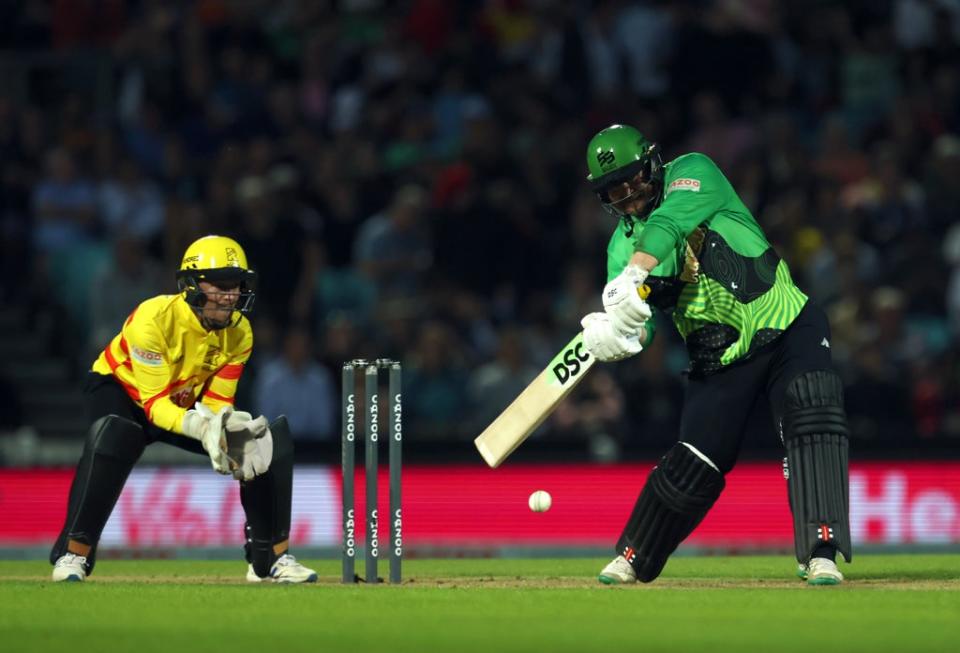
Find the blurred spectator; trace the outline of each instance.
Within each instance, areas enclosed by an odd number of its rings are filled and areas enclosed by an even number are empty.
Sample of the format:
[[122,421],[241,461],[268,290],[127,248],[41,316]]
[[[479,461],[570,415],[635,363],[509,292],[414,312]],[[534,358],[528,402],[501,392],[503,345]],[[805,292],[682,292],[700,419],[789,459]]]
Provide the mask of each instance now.
[[173,291],[173,273],[168,273],[169,279],[164,280],[163,269],[149,254],[143,240],[138,236],[119,232],[113,242],[110,258],[93,274],[88,291],[90,333],[87,348],[88,355],[86,363],[91,363],[99,353],[119,331],[124,321],[128,318],[130,310],[149,298],[159,294],[165,290]]
[[871,294],[871,318],[861,335],[864,342],[868,342],[877,348],[884,367],[890,376],[895,375],[897,369],[925,353],[925,343],[921,335],[905,318],[906,298],[902,290],[891,287],[880,287]]
[[91,181],[78,174],[73,156],[65,148],[54,148],[48,152],[46,160],[46,176],[38,182],[33,195],[33,208],[34,222],[33,243],[38,252],[48,254],[57,252],[91,239],[98,230],[96,196],[96,189]]
[[316,273],[316,258],[311,249],[311,242],[296,215],[281,214],[274,198],[274,189],[265,178],[258,176],[245,176],[236,188],[236,198],[240,211],[240,228],[239,241],[243,243],[251,264],[258,274],[258,287],[257,300],[258,310],[269,313],[282,322],[293,319],[303,319],[312,297]]
[[816,174],[825,182],[837,182],[844,185],[860,182],[869,172],[869,162],[864,153],[852,145],[844,120],[838,115],[826,117],[823,123],[819,137],[818,150],[813,164]]
[[846,290],[843,285],[844,278],[853,276],[860,285],[872,285],[878,280],[881,268],[880,259],[875,249],[866,243],[859,241],[851,230],[843,230],[836,233],[824,243],[810,258],[806,267],[807,291],[821,304],[828,305],[840,299]]
[[728,116],[722,100],[718,94],[710,92],[702,92],[694,96],[692,103],[692,117],[691,134],[685,149],[706,154],[715,160],[722,169],[732,168],[754,144],[757,138],[754,127],[746,122],[731,120]]
[[337,402],[334,381],[329,371],[314,359],[312,340],[308,330],[302,327],[294,327],[288,331],[283,340],[282,352],[263,364],[257,375],[254,402],[257,411],[272,420],[281,415],[286,415],[294,438],[298,440],[324,440],[332,438],[337,414]]
[[540,371],[526,360],[523,332],[516,329],[501,330],[496,356],[493,360],[479,367],[470,374],[467,388],[468,396],[472,407],[468,419],[478,434],[488,425],[524,390]]
[[857,34],[852,32],[847,35],[848,48],[842,58],[840,65],[841,78],[840,85],[845,117],[853,134],[860,135],[875,126],[876,122],[891,108],[900,90],[896,56],[887,45],[891,42],[889,25],[867,20],[854,25]]
[[409,418],[409,431],[418,438],[455,440],[469,436],[465,421],[469,416],[466,391],[467,373],[463,363],[463,345],[447,325],[438,321],[428,321],[421,328],[414,350],[408,353],[409,360],[404,369],[404,418]]
[[422,292],[425,273],[432,261],[431,248],[424,222],[424,212],[426,208],[426,193],[421,187],[414,185],[403,185],[394,195],[389,205],[384,211],[369,218],[362,226],[357,236],[354,249],[355,264],[375,285],[382,298],[387,299],[402,296],[409,298],[416,297]]
[[596,292],[596,288],[602,277],[594,262],[580,261],[575,261],[567,269],[564,276],[565,280],[563,285],[556,294],[553,310],[553,318],[556,325],[565,329],[572,333],[579,330],[581,318],[588,313],[600,310],[601,302]]
[[145,178],[139,167],[132,159],[124,158],[119,163],[116,173],[101,182],[99,188],[99,209],[102,222],[109,237],[115,237],[117,233],[126,233],[148,243],[159,238],[164,225],[164,199],[157,184]]
[[328,312],[319,326],[319,359],[329,371],[339,373],[343,363],[357,358],[374,358],[381,353],[372,351],[372,347],[364,339],[364,334],[360,325],[352,315],[346,312]]
[[901,160],[900,155],[889,143],[881,143],[874,148],[870,175],[861,182],[850,187],[846,196],[850,208],[861,216],[859,238],[877,247],[882,255],[897,257],[896,249],[905,235],[913,230],[924,229],[926,220],[924,212],[925,199],[922,187],[911,175],[916,170],[904,168],[905,161]]
[[559,405],[547,424],[548,436],[564,439],[585,439],[592,459],[598,462],[614,462],[620,458],[625,437],[624,409],[625,403],[624,396],[610,372],[602,367],[590,373],[571,395]]
[[886,362],[882,348],[875,342],[861,346],[854,357],[856,373],[845,389],[845,400],[854,446],[904,446],[915,431],[912,422],[909,380]]

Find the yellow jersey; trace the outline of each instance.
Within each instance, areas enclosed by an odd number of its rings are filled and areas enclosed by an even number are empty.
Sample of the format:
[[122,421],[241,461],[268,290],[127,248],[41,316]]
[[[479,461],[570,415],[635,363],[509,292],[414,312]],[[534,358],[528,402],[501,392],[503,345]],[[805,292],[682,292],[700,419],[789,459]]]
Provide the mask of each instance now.
[[215,413],[224,405],[233,403],[238,383],[253,346],[253,335],[249,321],[242,314],[235,325],[222,329],[207,331],[182,295],[161,295],[144,301],[127,318],[119,334],[115,336],[93,364],[92,371],[104,375],[112,375],[142,409],[151,423],[168,431],[181,434],[184,414],[199,399]]

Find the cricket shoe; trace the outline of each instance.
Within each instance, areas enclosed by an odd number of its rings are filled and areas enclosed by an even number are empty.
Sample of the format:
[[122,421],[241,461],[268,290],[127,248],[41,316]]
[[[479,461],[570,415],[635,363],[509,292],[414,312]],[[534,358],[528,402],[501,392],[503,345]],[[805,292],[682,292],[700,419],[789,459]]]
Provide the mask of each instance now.
[[52,580],[55,582],[80,582],[84,581],[87,575],[86,566],[87,561],[86,557],[77,555],[72,553],[67,553],[56,560],[52,574]]
[[292,554],[284,554],[278,558],[271,568],[269,576],[264,578],[259,577],[255,572],[252,565],[248,565],[246,579],[250,582],[261,582],[270,581],[278,583],[312,583],[317,581],[318,576],[315,571],[300,564]]
[[629,562],[622,556],[617,556],[602,570],[598,577],[599,582],[607,585],[636,583],[637,579],[636,572]]
[[802,564],[798,570],[797,575],[806,580],[809,585],[839,585],[844,579],[835,562],[827,558],[812,558],[806,568]]

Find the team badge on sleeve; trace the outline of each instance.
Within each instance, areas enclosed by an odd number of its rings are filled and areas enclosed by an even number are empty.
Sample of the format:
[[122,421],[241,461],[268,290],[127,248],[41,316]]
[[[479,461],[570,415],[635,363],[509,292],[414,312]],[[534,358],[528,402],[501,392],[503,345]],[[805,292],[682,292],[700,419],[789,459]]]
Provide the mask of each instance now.
[[136,346],[131,346],[130,348],[131,356],[137,361],[142,364],[150,366],[159,366],[163,365],[163,358],[161,353],[145,350]]

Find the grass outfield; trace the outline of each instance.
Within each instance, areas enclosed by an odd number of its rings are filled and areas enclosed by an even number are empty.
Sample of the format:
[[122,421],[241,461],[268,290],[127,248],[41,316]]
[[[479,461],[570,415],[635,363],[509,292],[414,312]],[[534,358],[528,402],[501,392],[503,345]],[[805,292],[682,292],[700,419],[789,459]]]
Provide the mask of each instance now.
[[605,559],[517,560],[405,560],[403,586],[340,586],[338,560],[307,561],[321,573],[320,583],[306,586],[251,585],[242,581],[246,566],[239,562],[167,561],[102,561],[88,583],[49,583],[50,566],[40,562],[0,561],[0,648],[9,651],[123,651],[176,653],[256,651],[260,653],[285,653],[289,651],[415,652],[602,651],[803,651],[957,651],[960,637],[960,555],[860,555],[853,566],[841,566],[849,581],[839,587],[812,587],[793,577],[790,557],[680,557],[671,561],[661,578],[649,585],[607,588],[594,580]]

